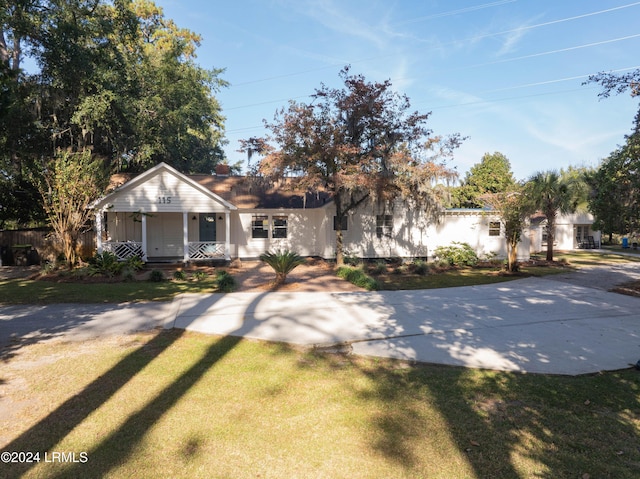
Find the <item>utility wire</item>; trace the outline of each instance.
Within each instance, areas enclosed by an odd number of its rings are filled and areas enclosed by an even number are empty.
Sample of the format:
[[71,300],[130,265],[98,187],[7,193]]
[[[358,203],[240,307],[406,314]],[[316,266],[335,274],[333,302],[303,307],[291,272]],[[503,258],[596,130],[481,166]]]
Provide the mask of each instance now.
[[[454,44],[463,43],[470,43],[482,39],[547,26],[580,19],[628,8],[640,5],[640,1],[632,3],[597,11],[565,18],[503,31],[499,32],[489,33],[468,38],[461,41],[448,42],[441,45],[441,47]],[[337,64],[333,64],[325,66],[294,72],[233,84],[234,87],[243,86],[295,76],[335,68]],[[509,0],[505,1],[495,2],[465,9],[456,10],[395,24],[400,25],[412,23],[423,20],[433,18],[437,18],[479,9],[506,3],[510,3],[516,0]],[[366,62],[383,58],[395,56],[397,54],[390,54],[370,57],[350,62],[350,64],[354,64]]]

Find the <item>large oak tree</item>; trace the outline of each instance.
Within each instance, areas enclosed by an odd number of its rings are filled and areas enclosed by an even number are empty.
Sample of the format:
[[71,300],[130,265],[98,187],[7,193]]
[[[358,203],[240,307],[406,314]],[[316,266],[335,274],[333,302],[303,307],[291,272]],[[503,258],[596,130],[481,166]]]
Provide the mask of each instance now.
[[[222,70],[204,69],[195,63],[195,53],[200,41],[198,34],[177,26],[172,20],[165,18],[161,9],[149,0],[6,0],[0,7],[0,195],[13,189],[25,190],[24,179],[38,176],[44,158],[53,158],[57,151],[90,151],[105,161],[106,169],[140,171],[163,161],[186,173],[209,173],[225,157],[222,148],[224,119],[214,93],[227,84],[220,78]],[[3,204],[2,214],[22,221],[20,213]],[[35,187],[25,197],[33,198]]]
[[336,210],[336,260],[339,265],[343,263],[343,236],[340,227],[348,213],[370,200],[388,202],[399,197],[427,209],[432,208],[439,203],[436,185],[437,181],[454,177],[454,172],[443,162],[462,141],[457,133],[447,137],[436,136],[426,124],[430,114],[412,111],[408,97],[393,90],[390,81],[369,82],[361,75],[351,74],[348,66],[339,73],[345,87],[331,88],[323,85],[315,91],[309,104],[291,102],[288,107],[277,112],[273,122],[267,124],[276,147],[261,161],[260,172],[271,179],[294,175],[296,187],[311,191],[326,190],[332,197]]

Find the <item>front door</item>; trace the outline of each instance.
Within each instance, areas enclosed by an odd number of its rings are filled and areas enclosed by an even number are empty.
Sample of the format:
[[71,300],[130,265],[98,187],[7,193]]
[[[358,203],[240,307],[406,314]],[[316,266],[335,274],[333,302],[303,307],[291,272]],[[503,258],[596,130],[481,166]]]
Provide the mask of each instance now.
[[213,213],[199,213],[199,241],[203,242],[206,241],[216,241],[216,215]]
[[181,213],[155,213],[148,215],[147,219],[148,243],[148,256],[153,257],[163,257],[170,258],[183,256],[183,217]]

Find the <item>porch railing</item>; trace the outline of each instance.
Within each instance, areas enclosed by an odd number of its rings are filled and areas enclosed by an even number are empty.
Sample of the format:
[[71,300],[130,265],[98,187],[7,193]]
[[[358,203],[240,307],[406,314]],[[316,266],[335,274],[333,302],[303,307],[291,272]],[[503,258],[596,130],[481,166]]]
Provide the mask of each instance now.
[[225,242],[215,242],[209,241],[207,242],[189,242],[188,244],[189,260],[203,260],[221,258],[225,258]]
[[107,242],[103,243],[103,251],[107,251],[115,254],[118,260],[125,260],[130,257],[136,256],[143,257],[142,242],[125,241],[127,242]]

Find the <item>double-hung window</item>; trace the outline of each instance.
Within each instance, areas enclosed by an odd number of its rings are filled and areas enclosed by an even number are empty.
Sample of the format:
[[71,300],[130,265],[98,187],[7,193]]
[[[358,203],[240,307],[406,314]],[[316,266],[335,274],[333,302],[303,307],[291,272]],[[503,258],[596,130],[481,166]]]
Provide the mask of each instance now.
[[268,238],[268,216],[264,215],[253,215],[252,220],[252,238]]
[[287,238],[287,234],[288,216],[273,216],[273,221],[272,238]]
[[500,222],[498,221],[493,221],[489,222],[489,236],[500,236],[500,229],[501,231]]
[[379,238],[388,237],[392,237],[393,223],[393,215],[376,215],[376,236]]

